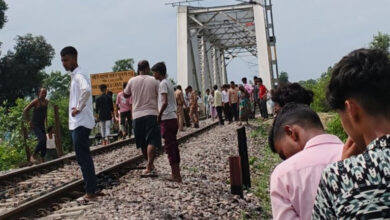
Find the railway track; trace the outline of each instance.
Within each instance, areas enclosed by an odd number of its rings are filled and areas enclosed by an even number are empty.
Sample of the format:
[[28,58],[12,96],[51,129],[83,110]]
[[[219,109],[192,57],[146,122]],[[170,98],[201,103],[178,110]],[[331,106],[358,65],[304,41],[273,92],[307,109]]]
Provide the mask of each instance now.
[[[25,180],[26,175],[36,171],[21,172],[19,175],[23,175],[22,179],[16,174],[12,174],[10,178],[18,182],[15,187],[7,187],[0,192],[0,219],[14,219],[19,217],[33,214],[32,211],[45,212],[38,208],[47,206],[62,197],[61,195],[67,194],[69,197],[69,192],[82,192],[83,180],[76,161],[71,159],[72,155],[65,159],[63,158],[56,163],[62,163],[61,167],[37,176],[30,176]],[[137,164],[142,160],[142,155],[134,148],[122,147],[134,142],[131,139],[111,144],[110,146],[100,147],[94,149],[94,159],[96,172],[100,182],[104,182],[98,187],[103,188],[114,183],[105,184],[105,177],[113,175],[112,172],[117,172],[114,177],[120,173],[124,173],[130,169],[135,169]],[[178,139],[179,143],[183,143],[190,138],[208,130],[218,123],[211,123],[195,131],[185,134]],[[108,153],[105,148],[112,148]],[[11,186],[12,182],[8,182],[8,186]],[[7,180],[1,180],[7,184]],[[102,155],[101,152],[107,152]],[[112,180],[113,178],[107,178]]]

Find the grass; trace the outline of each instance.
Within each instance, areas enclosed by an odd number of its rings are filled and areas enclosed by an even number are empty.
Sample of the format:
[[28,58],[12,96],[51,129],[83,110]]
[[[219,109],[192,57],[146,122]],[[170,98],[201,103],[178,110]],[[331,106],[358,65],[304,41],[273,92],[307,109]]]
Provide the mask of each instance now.
[[270,197],[269,192],[270,180],[270,176],[274,168],[281,160],[277,154],[273,153],[270,149],[267,144],[261,144],[266,140],[267,136],[268,125],[261,124],[259,127],[252,131],[250,137],[256,141],[261,148],[259,150],[262,158],[253,159],[251,156],[250,160],[251,168],[256,174],[253,179],[253,188],[255,195],[259,198],[262,209],[261,216],[260,214],[259,219],[268,219],[272,218],[272,213]]
[[255,194],[260,200],[261,206],[263,209],[262,218],[272,218],[272,213],[271,204],[269,192],[270,182],[270,177],[273,170],[276,165],[281,162],[281,160],[278,155],[274,153],[270,150],[268,146],[264,146],[262,150],[262,157],[260,161],[253,168],[258,171],[260,175],[254,179]]

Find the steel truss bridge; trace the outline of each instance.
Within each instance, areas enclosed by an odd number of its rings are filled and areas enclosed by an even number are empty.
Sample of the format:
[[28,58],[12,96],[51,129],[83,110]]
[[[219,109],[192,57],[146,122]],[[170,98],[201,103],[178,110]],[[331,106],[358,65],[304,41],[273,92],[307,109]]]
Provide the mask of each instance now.
[[178,6],[177,18],[177,74],[178,84],[185,86],[190,85],[204,94],[206,89],[211,87],[215,84],[219,86],[228,82],[225,60],[230,60],[244,53],[248,53],[256,57],[258,62],[258,75],[262,78],[265,85],[269,88],[273,88],[278,78],[278,72],[276,52],[276,41],[273,24],[272,5],[271,0],[264,0],[234,5],[211,7]]

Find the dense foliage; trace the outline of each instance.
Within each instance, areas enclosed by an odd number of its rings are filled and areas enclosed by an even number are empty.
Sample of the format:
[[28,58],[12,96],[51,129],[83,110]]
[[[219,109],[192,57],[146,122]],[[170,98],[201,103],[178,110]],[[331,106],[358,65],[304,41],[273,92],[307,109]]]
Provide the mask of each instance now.
[[[7,108],[6,105],[0,106],[0,138],[0,159],[1,161],[0,166],[0,170],[3,170],[11,168],[16,167],[27,160],[25,149],[24,150],[25,145],[22,130],[22,126],[28,129],[28,125],[23,118],[22,112],[24,108],[29,102],[28,100],[16,99],[15,106]],[[30,131],[31,134],[27,140],[27,146],[30,146],[31,150],[36,143],[35,138]]]
[[329,83],[331,75],[332,68],[330,66],[327,71],[327,72],[322,73],[320,78],[316,80],[301,81],[300,84],[305,87],[313,91],[314,93],[313,101],[311,105],[311,107],[314,111],[319,112],[328,112],[330,109],[327,102],[326,97],[326,90],[327,86]]
[[[25,149],[24,139],[22,131],[22,122],[26,129],[29,126],[23,117],[23,110],[27,104],[31,101],[29,98],[23,99],[18,98],[12,107],[7,107],[8,103],[4,103],[0,108],[0,129],[0,170],[4,170],[16,167],[26,162],[27,160]],[[49,93],[48,99],[50,100],[48,111],[48,126],[55,125],[54,114],[54,105],[59,106],[60,129],[62,144],[65,153],[72,150],[71,137],[68,127],[68,113],[69,91],[70,78],[68,74],[64,75],[59,72],[55,72],[48,74],[42,72],[41,74],[45,77],[42,85],[48,89]],[[30,129],[27,129],[28,135],[27,144],[32,152],[36,144],[36,137]]]
[[340,118],[338,114],[336,114],[327,124],[327,129],[326,129],[328,133],[335,135],[341,139],[344,143],[347,140],[348,136],[345,132],[342,126]]
[[48,44],[43,36],[39,36],[35,37],[28,33],[26,36],[17,36],[16,40],[16,44],[13,51],[8,51],[6,55],[0,59],[0,78],[2,79],[0,82],[0,103],[3,103],[6,99],[8,105],[13,105],[17,99],[35,95],[41,85],[45,75],[40,71],[51,64],[51,61],[54,56],[54,50],[52,46]]
[[112,69],[115,72],[131,70],[134,70],[133,65],[134,67],[134,60],[131,58],[127,59],[122,59],[115,62],[115,64]]
[[3,27],[7,20],[7,18],[5,14],[5,12],[7,9],[8,8],[6,2],[5,4],[4,0],[0,0],[0,29],[3,28]]
[[384,51],[388,53],[389,55],[390,51],[389,52],[390,44],[390,35],[388,34],[384,34],[380,32],[378,32],[378,35],[373,36],[373,40],[370,44],[370,48],[379,49]]

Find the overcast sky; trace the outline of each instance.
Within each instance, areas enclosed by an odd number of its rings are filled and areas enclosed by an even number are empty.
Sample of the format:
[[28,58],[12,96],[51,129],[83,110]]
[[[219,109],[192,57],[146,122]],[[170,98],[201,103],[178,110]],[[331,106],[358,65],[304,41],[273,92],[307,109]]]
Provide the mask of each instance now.
[[[176,8],[164,4],[170,0],[33,0],[5,0],[9,8],[6,12],[9,20],[0,32],[1,50],[3,55],[15,45],[15,36],[30,33],[34,35],[43,35],[50,44],[54,47],[56,54],[51,66],[46,70],[63,70],[60,60],[59,52],[64,46],[73,45],[79,50],[79,63],[85,71],[92,73],[109,72],[116,60],[126,58],[134,58],[136,62],[141,59],[148,59],[151,64],[160,61],[166,61],[169,75],[176,79]],[[279,70],[288,72],[290,81],[306,80],[312,78],[318,78],[322,72],[339,60],[342,56],[354,49],[367,46],[377,32],[390,33],[390,0],[375,0],[371,1],[363,0],[273,0],[273,6]],[[252,57],[235,58],[227,67],[229,80],[239,80],[243,75],[251,77],[257,73],[256,59]],[[238,1],[222,0],[206,0],[194,5],[199,6],[205,6],[240,3]]]

